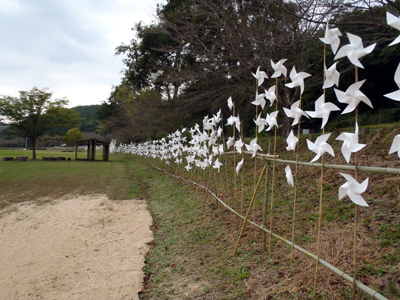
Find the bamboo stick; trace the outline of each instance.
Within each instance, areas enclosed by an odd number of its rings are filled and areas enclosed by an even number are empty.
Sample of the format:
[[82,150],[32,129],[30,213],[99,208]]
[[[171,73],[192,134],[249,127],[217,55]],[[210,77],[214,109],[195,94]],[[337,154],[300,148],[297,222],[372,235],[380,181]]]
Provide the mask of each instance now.
[[253,195],[251,202],[249,207],[245,218],[243,224],[235,249],[233,255],[235,255],[244,230],[246,224],[251,210],[251,208],[254,202],[259,186],[266,170],[267,166],[267,164],[265,164],[255,189]]
[[[273,208],[274,200],[274,193],[275,179],[276,159],[275,155],[276,155],[277,132],[277,126],[275,126],[274,143],[273,165],[272,179],[271,196],[271,200],[270,219],[270,225],[269,244],[269,253],[271,252],[271,248],[272,230]],[[278,110],[278,78],[276,78],[276,110]]]
[[[321,228],[322,226],[322,213],[323,191],[323,185],[324,163],[324,155],[322,155],[321,160],[321,174],[320,191],[319,212],[318,234],[317,249],[317,256],[315,272],[314,281],[313,296],[311,297],[315,298],[317,282],[317,277],[319,265],[320,251]],[[324,42],[324,75],[323,80],[325,84],[326,76],[325,70],[326,66],[326,45]],[[324,104],[326,100],[326,89],[324,89]],[[325,133],[325,125],[323,128],[323,136]]]
[[[269,190],[270,172],[270,161],[267,161],[267,170],[265,184],[265,195],[263,207],[263,221],[262,226],[265,227],[267,226],[267,219],[268,199]],[[266,250],[266,232],[264,231],[262,231],[262,252],[265,252]],[[268,154],[270,151],[271,142],[268,138]]]

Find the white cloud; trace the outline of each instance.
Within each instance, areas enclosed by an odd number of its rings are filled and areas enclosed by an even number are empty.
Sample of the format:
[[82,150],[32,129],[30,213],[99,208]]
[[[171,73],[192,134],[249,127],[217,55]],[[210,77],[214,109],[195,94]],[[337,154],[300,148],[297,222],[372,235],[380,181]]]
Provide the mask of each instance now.
[[121,56],[114,57],[115,48],[122,43],[128,44],[134,36],[134,32],[130,29],[141,20],[147,24],[151,22],[156,4],[164,1],[119,0],[115,1],[97,0],[62,0],[58,1],[50,0],[0,0],[0,72],[0,94],[17,96],[19,90],[28,90],[35,86],[40,88],[47,87],[56,92],[55,96],[60,97],[68,96],[72,106],[78,105],[97,104],[107,99],[111,91],[111,86],[119,84],[121,76],[120,71],[124,68]]

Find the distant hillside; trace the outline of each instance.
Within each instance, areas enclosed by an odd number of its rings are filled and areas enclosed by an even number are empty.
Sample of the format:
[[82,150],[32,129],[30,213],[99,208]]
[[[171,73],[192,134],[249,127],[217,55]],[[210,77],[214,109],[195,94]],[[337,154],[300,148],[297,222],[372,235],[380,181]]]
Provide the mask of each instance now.
[[79,126],[79,129],[83,132],[92,132],[96,130],[96,128],[99,124],[99,122],[98,117],[96,113],[99,108],[102,105],[88,105],[86,106],[81,106],[73,107],[77,110],[76,111],[80,113],[80,118],[81,116],[82,120]]

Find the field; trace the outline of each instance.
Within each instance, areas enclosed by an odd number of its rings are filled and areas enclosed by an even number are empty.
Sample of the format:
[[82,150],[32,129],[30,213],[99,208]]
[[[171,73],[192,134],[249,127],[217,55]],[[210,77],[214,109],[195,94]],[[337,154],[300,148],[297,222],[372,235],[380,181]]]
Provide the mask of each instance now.
[[38,160],[16,161],[3,161],[1,157],[8,156],[31,156],[31,151],[17,150],[0,150],[0,208],[6,207],[10,204],[33,200],[44,201],[48,199],[57,199],[63,196],[70,195],[87,195],[95,193],[107,194],[110,199],[117,199],[121,200],[131,198],[132,184],[132,179],[126,176],[126,166],[118,159],[112,157],[109,162],[97,161],[92,162],[84,161],[74,161],[74,153],[66,152],[41,150],[37,151],[37,158],[39,159],[43,156],[58,156],[71,157],[72,161],[42,161]]

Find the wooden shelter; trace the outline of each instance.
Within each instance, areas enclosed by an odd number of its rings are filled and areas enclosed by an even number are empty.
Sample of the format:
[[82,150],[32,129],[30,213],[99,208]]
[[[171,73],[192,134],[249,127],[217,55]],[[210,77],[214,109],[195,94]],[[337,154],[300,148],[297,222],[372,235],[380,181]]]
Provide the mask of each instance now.
[[[90,140],[85,140],[77,141],[76,144],[77,146],[75,152],[75,158],[76,160],[80,160],[95,161],[96,159],[96,146],[103,146],[103,156],[102,160],[105,161],[109,161],[110,145],[110,143],[101,141],[94,139],[88,139]],[[87,158],[85,159],[79,159],[77,158],[78,146],[87,146]]]

